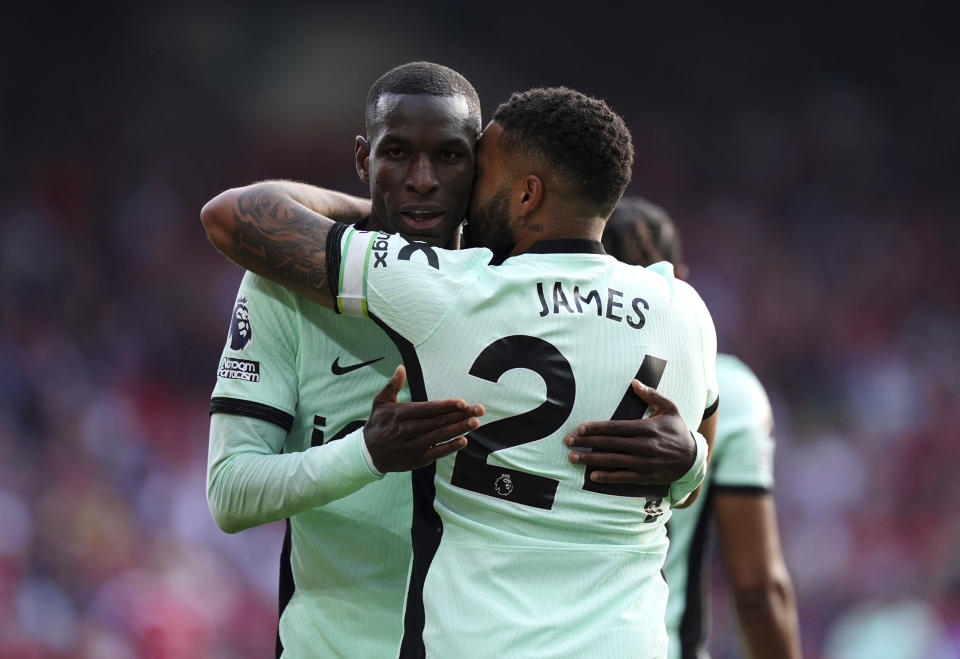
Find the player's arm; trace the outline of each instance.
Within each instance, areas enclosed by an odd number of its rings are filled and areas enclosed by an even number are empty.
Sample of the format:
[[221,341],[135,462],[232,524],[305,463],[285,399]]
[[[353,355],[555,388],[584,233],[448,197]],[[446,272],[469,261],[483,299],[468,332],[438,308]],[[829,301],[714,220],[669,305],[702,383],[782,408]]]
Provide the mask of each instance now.
[[714,492],[715,520],[725,568],[731,585],[740,628],[749,656],[759,659],[801,659],[798,617],[792,583],[784,562],[780,544],[774,500],[769,491],[737,492],[731,488],[719,488]]
[[[344,193],[308,184],[279,179],[260,182],[234,189],[241,191],[254,190],[268,186],[282,191],[298,203],[316,213],[345,224],[355,224],[369,215],[371,211],[371,203],[369,199],[357,197]],[[210,215],[213,222],[229,222],[235,209],[233,201],[223,195],[219,195],[205,205],[201,213]]]
[[688,507],[696,501],[700,493],[713,448],[718,418],[718,411],[715,407],[711,414],[702,420],[697,432],[704,438],[706,454],[702,463],[697,459],[685,475],[673,483],[671,487],[683,491],[687,482],[696,482],[696,487],[686,496],[678,496],[672,507],[680,509]]
[[[612,420],[580,424],[577,434],[566,437],[567,445],[575,449],[590,449],[590,451],[573,450],[569,456],[572,462],[601,468],[591,473],[591,479],[597,482],[610,483],[670,484],[683,477],[695,463],[697,456],[697,442],[673,401],[635,379],[632,384],[633,392],[646,403],[651,411],[649,418],[626,420]],[[712,445],[716,414],[705,420],[698,432],[704,435],[708,447]]]
[[231,533],[278,520],[340,498],[380,478],[365,465],[359,444],[355,440],[333,443],[328,450],[316,450],[327,447],[316,447],[304,452],[280,454],[287,430],[271,422],[239,414],[215,413],[211,415],[208,455],[207,488],[208,505],[214,519],[222,530]]
[[714,323],[706,306],[694,289],[684,282],[677,281],[675,287],[675,296],[678,301],[685,300],[688,312],[692,312],[694,322],[699,334],[701,358],[698,363],[702,368],[703,382],[706,388],[705,407],[698,431],[705,441],[705,453],[698,451],[697,459],[689,471],[678,481],[671,485],[670,494],[671,504],[677,508],[685,508],[694,503],[699,495],[713,451],[714,441],[717,430],[719,406],[719,388],[717,372],[717,341]]
[[326,250],[328,234],[336,223],[318,209],[345,221],[356,221],[369,213],[369,201],[303,184],[281,181],[268,181],[225,191],[208,202],[201,211],[201,221],[211,243],[229,259],[246,269],[255,272],[329,308],[333,308],[334,302],[330,292]]
[[[423,464],[437,453],[433,445],[459,437],[471,427],[462,424],[477,411],[458,401],[437,401],[395,410],[396,395],[403,383],[395,376],[374,398],[368,427],[308,450],[281,452],[294,423],[300,388],[297,364],[299,324],[296,299],[287,290],[249,272],[242,282],[232,318],[230,335],[223,351],[211,405],[207,485],[208,505],[220,527],[230,532],[273,521],[339,499],[379,479],[383,473],[409,465]],[[373,464],[367,442],[374,446],[389,440],[396,442],[395,453]]]
[[479,425],[477,417],[485,413],[481,405],[469,406],[459,399],[397,404],[397,394],[403,386],[404,372],[401,366],[375,398],[367,425],[338,440],[300,452],[280,454],[287,432],[281,425],[239,414],[216,413],[211,416],[207,482],[208,505],[215,520],[222,530],[230,533],[285,518],[308,509],[318,507],[348,495],[383,476],[384,472],[403,471],[426,465],[465,446],[467,440],[462,436]]
[[675,507],[687,507],[696,500],[712,447],[715,433],[718,396],[715,371],[716,339],[712,319],[699,297],[688,285],[678,282],[677,286],[693,313],[690,319],[699,328],[705,381],[707,385],[706,409],[698,431],[701,437],[696,437],[682,417],[676,404],[657,391],[635,379],[632,383],[632,391],[644,401],[651,412],[648,418],[629,420],[615,420],[581,424],[576,435],[570,435],[565,440],[568,446],[591,451],[572,451],[570,457],[571,462],[598,467],[590,476],[592,481],[608,483],[671,484],[671,504]]

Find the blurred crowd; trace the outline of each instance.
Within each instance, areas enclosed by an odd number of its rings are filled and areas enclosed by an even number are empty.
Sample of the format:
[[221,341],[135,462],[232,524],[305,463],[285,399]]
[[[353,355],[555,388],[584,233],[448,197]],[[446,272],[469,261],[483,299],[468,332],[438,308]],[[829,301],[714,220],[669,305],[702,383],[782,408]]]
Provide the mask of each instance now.
[[[0,483],[0,658],[263,657],[273,652],[281,526],[277,524],[226,536],[212,522],[204,496],[208,402],[240,274],[207,244],[197,219],[201,203],[225,187],[268,176],[289,177],[362,192],[352,171],[352,138],[361,125],[260,119],[256,109],[236,110],[228,78],[218,90],[184,63],[208,35],[218,44],[223,72],[244,59],[230,35],[177,33],[178,47],[124,59],[135,39],[159,45],[156,33],[132,31],[88,49],[83,64],[37,49],[34,73],[12,70],[4,87],[38,103],[4,103],[0,142]],[[611,100],[633,129],[638,159],[630,191],[665,206],[681,230],[692,280],[713,312],[722,351],[736,354],[755,370],[771,396],[776,420],[776,497],[786,558],[797,591],[805,656],[815,659],[960,657],[960,482],[954,429],[960,427],[960,193],[955,178],[960,86],[937,77],[927,104],[901,93],[830,79],[765,89],[756,99],[716,106],[697,104],[696,90],[652,105],[622,94]],[[712,650],[716,659],[740,656],[720,571],[714,569]],[[413,57],[400,50],[354,83],[358,113],[366,87],[384,69]],[[486,117],[507,91],[478,83]],[[56,96],[35,73],[55,65],[62,77]],[[90,38],[63,31],[59,56]],[[433,56],[473,77],[472,65]]]

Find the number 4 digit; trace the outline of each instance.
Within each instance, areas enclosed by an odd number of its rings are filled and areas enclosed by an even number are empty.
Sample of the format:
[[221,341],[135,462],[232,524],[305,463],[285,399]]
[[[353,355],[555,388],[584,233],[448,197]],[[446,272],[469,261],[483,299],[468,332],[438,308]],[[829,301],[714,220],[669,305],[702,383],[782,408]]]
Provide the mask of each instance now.
[[[583,489],[588,491],[617,496],[654,498],[668,496],[669,485],[659,484],[599,483],[590,480],[590,474],[598,468],[587,466],[585,471]],[[629,385],[611,420],[624,420],[641,419],[649,406],[633,392]],[[655,388],[659,385],[667,362],[661,359],[646,354],[635,378],[649,387]]]

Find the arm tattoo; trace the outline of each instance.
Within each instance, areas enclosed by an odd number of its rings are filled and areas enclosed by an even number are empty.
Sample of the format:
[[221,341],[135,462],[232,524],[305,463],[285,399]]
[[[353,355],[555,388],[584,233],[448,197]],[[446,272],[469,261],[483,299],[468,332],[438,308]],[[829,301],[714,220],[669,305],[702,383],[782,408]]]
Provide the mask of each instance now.
[[256,267],[251,268],[282,284],[306,285],[311,288],[326,291],[328,286],[328,275],[326,265],[326,243],[329,225],[308,209],[271,189],[246,190],[238,199],[234,214],[237,222],[234,232],[234,248],[238,258]]

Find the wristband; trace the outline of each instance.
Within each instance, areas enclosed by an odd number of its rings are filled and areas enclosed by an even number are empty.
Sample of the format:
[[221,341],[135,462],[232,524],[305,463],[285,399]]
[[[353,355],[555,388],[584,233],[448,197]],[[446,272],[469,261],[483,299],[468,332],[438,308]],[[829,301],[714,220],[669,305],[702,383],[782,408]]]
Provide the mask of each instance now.
[[381,479],[385,474],[377,469],[365,441],[365,435],[363,434],[364,426],[361,426],[356,432],[360,432],[360,443],[363,456],[366,462],[367,466],[371,473]]
[[708,450],[706,440],[699,432],[690,431],[696,445],[696,456],[693,464],[687,472],[679,479],[671,484],[669,498],[671,506],[681,505],[686,499],[703,481],[706,474]]

